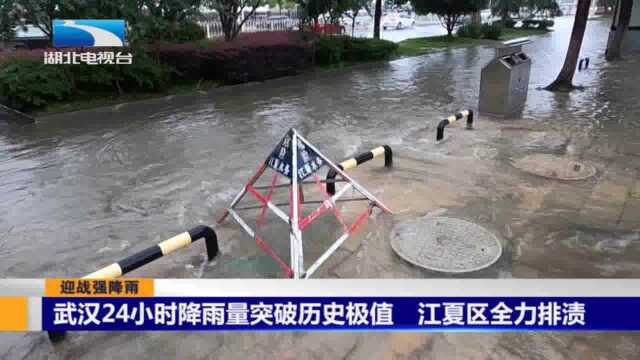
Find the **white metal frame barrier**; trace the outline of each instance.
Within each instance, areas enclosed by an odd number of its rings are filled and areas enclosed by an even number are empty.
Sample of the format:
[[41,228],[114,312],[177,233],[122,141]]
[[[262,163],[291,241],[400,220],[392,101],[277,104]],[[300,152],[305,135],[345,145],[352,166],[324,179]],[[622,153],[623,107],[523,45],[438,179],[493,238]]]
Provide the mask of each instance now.
[[[271,201],[274,189],[279,187],[276,183],[278,171],[274,176],[266,196],[258,192],[254,186],[255,183],[269,166],[268,159],[263,162],[256,173],[238,193],[218,221],[219,224],[230,214],[267,254],[272,257],[289,276],[296,279],[309,278],[367,219],[374,207],[378,207],[387,213],[391,213],[390,209],[336,165],[303,137],[294,129],[290,129],[280,143],[291,138],[290,163],[287,162],[291,170],[290,182],[288,186],[290,197],[289,204],[290,216]],[[315,181],[320,191],[326,196],[323,201],[302,201],[301,185],[310,183],[299,176],[300,169],[298,159],[300,146],[309,149],[325,163],[312,172],[317,172],[322,166],[326,165],[342,177],[347,184],[333,195],[326,193],[319,176],[315,174]],[[316,261],[305,270],[302,232],[310,223],[328,210],[332,210],[343,226],[344,232]],[[264,219],[264,215],[267,208],[289,225],[290,257],[290,265],[286,264],[262,239],[257,231]],[[236,207],[247,193],[253,195],[262,205],[262,211],[256,223],[256,229],[251,228],[238,213]],[[360,201],[369,201],[366,211],[359,215],[354,223],[350,227],[345,224],[336,205],[337,201]],[[302,217],[301,206],[306,203],[321,203],[320,207],[312,212],[307,217]],[[340,199],[350,188],[361,194],[363,198],[347,199]]]

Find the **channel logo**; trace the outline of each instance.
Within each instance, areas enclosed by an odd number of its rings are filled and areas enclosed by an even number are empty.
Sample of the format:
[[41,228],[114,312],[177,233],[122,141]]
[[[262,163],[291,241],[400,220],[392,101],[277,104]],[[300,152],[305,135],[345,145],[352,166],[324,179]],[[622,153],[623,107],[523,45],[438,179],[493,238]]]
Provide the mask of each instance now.
[[72,47],[123,47],[125,42],[125,20],[93,20],[89,19],[77,20],[63,20],[57,19],[53,21],[53,46],[57,48]]

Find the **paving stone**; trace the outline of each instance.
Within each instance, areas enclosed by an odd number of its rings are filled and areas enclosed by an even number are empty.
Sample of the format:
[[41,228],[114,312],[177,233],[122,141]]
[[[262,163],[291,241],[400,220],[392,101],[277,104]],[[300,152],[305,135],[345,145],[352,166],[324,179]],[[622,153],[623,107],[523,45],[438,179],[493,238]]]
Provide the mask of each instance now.
[[630,192],[630,196],[634,198],[640,198],[640,180],[636,180],[634,185],[631,188]]
[[593,190],[585,206],[598,207],[610,207],[614,208],[620,213],[627,197],[628,189],[626,186],[617,182],[609,181],[605,181],[596,185]]
[[626,228],[630,227],[631,228],[640,228],[640,198],[630,198],[625,205],[624,210],[620,219],[620,223]]

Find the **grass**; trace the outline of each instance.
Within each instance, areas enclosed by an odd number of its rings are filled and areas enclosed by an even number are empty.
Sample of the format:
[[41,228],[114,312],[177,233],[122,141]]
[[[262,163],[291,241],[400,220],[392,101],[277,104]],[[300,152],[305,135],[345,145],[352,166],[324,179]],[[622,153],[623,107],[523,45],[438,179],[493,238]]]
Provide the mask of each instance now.
[[[442,36],[428,37],[409,39],[400,42],[398,50],[396,54],[397,57],[404,57],[415,56],[438,50],[456,48],[460,48],[485,45],[492,40],[466,38],[444,35]],[[532,29],[504,29],[500,39],[502,41],[510,40],[516,38],[528,36],[532,36],[546,34],[552,30]]]
[[115,95],[109,92],[104,94],[98,93],[87,94],[86,96],[79,96],[72,100],[67,100],[63,102],[55,102],[48,105],[43,109],[38,110],[32,115],[39,116],[50,115],[60,113],[76,111],[131,102],[163,97],[170,95],[181,95],[196,94],[203,91],[207,91],[211,88],[219,84],[212,81],[204,81],[200,83],[182,83],[173,85],[164,92],[134,93],[127,93],[120,95]]
[[433,50],[439,50],[447,48],[458,48],[476,46],[482,43],[482,40],[469,38],[463,38],[455,36],[450,36],[444,35],[442,36],[428,37],[408,39],[400,42],[397,54],[400,57],[414,56],[426,53]]
[[552,31],[548,29],[537,29],[533,28],[531,29],[504,29],[501,36],[501,40],[509,40],[520,37],[533,36],[546,34]]

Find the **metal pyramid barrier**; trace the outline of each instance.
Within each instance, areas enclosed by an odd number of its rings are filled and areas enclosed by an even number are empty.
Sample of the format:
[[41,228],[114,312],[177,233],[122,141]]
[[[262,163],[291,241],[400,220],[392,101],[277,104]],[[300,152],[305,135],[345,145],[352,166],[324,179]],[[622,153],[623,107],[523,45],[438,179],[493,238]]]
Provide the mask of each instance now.
[[[221,224],[230,214],[247,233],[255,239],[257,245],[278,264],[289,277],[297,279],[308,278],[365,222],[376,206],[385,212],[391,213],[389,208],[324,155],[294,129],[290,129],[263,163],[236,196],[216,223]],[[312,265],[305,269],[302,233],[317,218],[330,210],[342,225],[344,232]],[[290,256],[290,264],[286,263],[264,240],[260,234],[260,229],[264,222],[267,209],[271,211],[289,226]],[[335,203],[343,201],[367,201],[368,205],[365,211],[359,214],[353,223],[347,224]],[[342,177],[340,181],[344,181],[345,185],[334,194],[327,193],[324,185],[329,181],[339,181],[334,179],[322,180],[317,172],[325,166]],[[323,196],[323,200],[304,200],[302,191],[303,185],[314,185]],[[260,209],[254,229],[238,214],[239,210]],[[289,202],[277,204],[273,202],[274,190],[284,187],[289,189]],[[270,186],[255,186],[256,182],[268,168],[274,171]],[[258,206],[238,207],[239,202],[248,194],[259,202]],[[310,204],[321,204],[318,208],[304,216],[301,206]],[[359,193],[362,197],[341,199],[349,190]],[[285,184],[277,184],[281,176],[289,181]],[[288,215],[280,206],[288,205]],[[267,190],[266,194],[260,192],[260,190]]]

